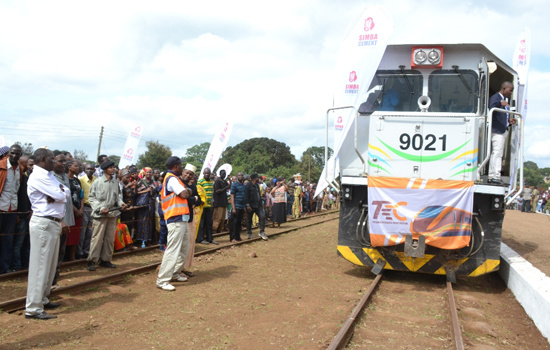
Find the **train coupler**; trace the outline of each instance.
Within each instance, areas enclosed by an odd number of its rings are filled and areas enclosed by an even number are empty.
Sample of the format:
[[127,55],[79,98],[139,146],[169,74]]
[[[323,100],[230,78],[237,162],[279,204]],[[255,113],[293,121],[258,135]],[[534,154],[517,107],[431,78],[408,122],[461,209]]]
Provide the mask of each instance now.
[[426,237],[422,235],[419,236],[418,239],[413,239],[413,235],[406,235],[405,239],[404,254],[406,257],[419,258],[423,258],[425,254],[425,243]]

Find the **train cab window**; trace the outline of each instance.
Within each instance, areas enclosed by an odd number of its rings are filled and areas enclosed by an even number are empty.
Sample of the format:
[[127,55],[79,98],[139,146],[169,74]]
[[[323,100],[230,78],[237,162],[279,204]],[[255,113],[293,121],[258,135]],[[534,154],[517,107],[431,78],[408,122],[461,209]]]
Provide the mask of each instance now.
[[454,70],[441,70],[432,72],[428,79],[428,90],[431,101],[430,112],[436,112],[467,113],[475,113],[478,107],[479,87],[477,73],[471,70],[462,70],[456,69]]
[[378,94],[378,111],[414,112],[418,110],[417,101],[422,94],[423,78],[419,71],[407,70],[378,70],[369,88],[369,91],[377,86],[381,86],[381,90]]

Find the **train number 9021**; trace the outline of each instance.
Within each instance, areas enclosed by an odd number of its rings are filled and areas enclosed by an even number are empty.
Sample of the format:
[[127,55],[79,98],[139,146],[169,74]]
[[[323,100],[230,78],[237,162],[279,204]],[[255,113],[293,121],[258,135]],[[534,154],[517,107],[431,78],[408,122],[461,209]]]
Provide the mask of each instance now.
[[[406,150],[412,147],[412,149],[417,150],[433,151],[437,151],[437,146],[441,145],[441,151],[446,151],[446,134],[438,138],[436,135],[431,134],[423,135],[419,134],[415,134],[412,136],[406,133],[400,134],[399,140],[401,144],[400,147],[402,150]],[[440,140],[440,142],[437,141]]]

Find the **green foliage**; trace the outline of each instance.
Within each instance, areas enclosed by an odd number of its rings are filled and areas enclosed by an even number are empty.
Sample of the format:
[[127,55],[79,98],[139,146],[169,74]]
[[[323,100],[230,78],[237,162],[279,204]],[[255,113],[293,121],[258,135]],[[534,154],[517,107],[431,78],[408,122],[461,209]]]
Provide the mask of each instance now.
[[29,156],[33,154],[34,152],[34,148],[32,144],[33,143],[22,143],[18,141],[14,143],[22,147],[22,154],[25,155]]
[[545,177],[550,177],[550,168],[546,167],[547,168],[539,168],[535,162],[531,161],[525,161],[524,164],[524,179],[525,183],[531,186],[542,187],[547,188],[549,184],[545,183]]
[[[83,150],[78,150],[76,148],[72,154],[74,159],[75,159],[81,162],[81,163],[85,163],[88,156]],[[118,161],[114,160],[115,159],[109,158],[113,161],[117,164],[118,164]]]
[[121,157],[116,155],[109,155],[108,158],[116,164],[119,164]]
[[138,159],[137,166],[139,168],[147,167],[156,168],[163,170],[166,168],[166,161],[172,154],[171,149],[167,146],[163,145],[157,141],[146,141],[147,150],[144,154],[140,155]]
[[[323,147],[312,146],[303,152],[298,168],[303,177],[303,180],[308,180],[311,182],[317,182],[321,174],[324,167],[325,155],[325,148]],[[330,158],[334,151],[330,148],[328,150],[328,157]]]
[[186,163],[190,163],[197,167],[197,169],[201,169],[205,161],[209,148],[211,144],[209,142],[205,142],[200,144],[192,146],[186,150],[186,154],[185,159]]
[[283,174],[291,174],[295,169],[297,162],[295,158],[290,151],[290,148],[284,143],[268,138],[253,138],[244,141],[233,147],[228,147],[224,153],[220,164],[227,163],[231,164],[233,168],[233,174],[239,171],[248,174],[256,173],[268,176],[286,176]]

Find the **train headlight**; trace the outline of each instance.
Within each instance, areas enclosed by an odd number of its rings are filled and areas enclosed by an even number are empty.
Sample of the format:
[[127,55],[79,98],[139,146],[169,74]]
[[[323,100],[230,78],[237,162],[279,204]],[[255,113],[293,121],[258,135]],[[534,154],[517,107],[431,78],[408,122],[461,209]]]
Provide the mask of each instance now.
[[414,59],[415,63],[420,63],[424,62],[427,58],[426,52],[422,50],[417,50],[414,56]]
[[428,54],[428,59],[432,64],[436,64],[439,62],[440,58],[440,53],[434,49],[432,49]]
[[433,47],[412,47],[411,58],[411,68],[442,68],[443,58],[443,46],[435,46]]
[[344,193],[343,195],[344,199],[349,200],[353,199],[352,198],[352,192],[350,187],[345,187],[343,191]]
[[501,197],[494,196],[493,198],[492,196],[492,210],[503,210],[503,204],[504,204],[502,199],[501,198]]

